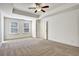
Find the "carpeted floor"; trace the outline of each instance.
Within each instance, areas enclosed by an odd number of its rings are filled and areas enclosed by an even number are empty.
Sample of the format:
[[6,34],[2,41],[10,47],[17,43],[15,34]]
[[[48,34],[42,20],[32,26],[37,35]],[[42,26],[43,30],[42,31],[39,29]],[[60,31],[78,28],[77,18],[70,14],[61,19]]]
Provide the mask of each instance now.
[[1,47],[0,48],[0,56],[79,56],[79,48],[77,47],[75,47],[63,44],[55,42],[48,40],[43,40],[36,38],[38,39],[34,38],[29,38],[31,39],[26,40],[28,39],[16,40],[12,40],[8,42],[3,43]]

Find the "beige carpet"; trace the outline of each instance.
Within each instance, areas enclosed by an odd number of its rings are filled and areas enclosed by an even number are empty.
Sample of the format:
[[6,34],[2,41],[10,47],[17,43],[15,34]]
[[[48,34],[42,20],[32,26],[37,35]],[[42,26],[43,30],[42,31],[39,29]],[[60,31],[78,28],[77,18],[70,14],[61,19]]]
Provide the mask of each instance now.
[[3,43],[1,47],[0,48],[0,56],[73,56],[71,55],[75,56],[79,56],[79,48],[77,47],[70,46],[59,43],[54,42],[49,40],[45,40],[37,39],[31,38],[33,39],[29,38],[31,39],[26,40],[28,39],[16,40],[12,40],[8,42]]

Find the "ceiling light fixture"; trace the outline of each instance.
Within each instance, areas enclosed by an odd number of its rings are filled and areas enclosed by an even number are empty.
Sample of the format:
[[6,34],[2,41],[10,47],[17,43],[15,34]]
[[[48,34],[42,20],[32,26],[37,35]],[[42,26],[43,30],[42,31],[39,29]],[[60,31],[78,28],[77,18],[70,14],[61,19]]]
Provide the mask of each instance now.
[[37,7],[36,9],[37,11],[41,11],[41,7]]

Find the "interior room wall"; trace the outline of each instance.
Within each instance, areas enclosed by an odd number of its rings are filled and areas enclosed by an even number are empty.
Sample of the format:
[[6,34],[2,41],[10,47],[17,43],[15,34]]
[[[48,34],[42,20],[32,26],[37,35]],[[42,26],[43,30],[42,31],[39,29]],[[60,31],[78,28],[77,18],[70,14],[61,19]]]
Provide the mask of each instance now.
[[[2,19],[4,22],[4,17],[13,18],[19,19],[30,20],[32,21],[32,37],[36,37],[36,30],[33,29],[36,29],[36,18],[30,17],[31,16],[26,16],[15,14],[12,13],[12,11],[13,7],[14,9],[13,4],[9,3],[11,4],[4,3],[6,4],[1,3],[3,4],[0,4],[0,11],[2,15],[1,21]],[[3,39],[1,40],[4,40],[4,31],[5,27],[4,29],[4,23],[2,26],[3,30],[2,34],[3,33],[2,35]]]
[[45,39],[46,39],[46,20],[41,19],[40,22],[40,38]]
[[[4,22],[5,20],[4,25],[4,29],[5,27],[4,32],[4,34],[5,40],[9,39],[22,38],[32,37],[32,21],[31,20],[29,21],[30,20],[26,21],[28,20],[19,19],[7,18],[5,18]],[[11,22],[17,22],[18,24],[18,33],[11,33]],[[29,32],[25,33],[24,32],[24,23],[27,23],[25,22],[29,23],[29,30],[30,28]]]
[[0,43],[1,41],[1,12],[0,14]]
[[44,24],[41,24],[41,28],[42,29],[41,33],[41,37],[45,38],[46,36],[45,29],[46,31],[45,24],[47,20],[48,22],[48,40],[50,40],[62,43],[74,46],[79,47],[79,9],[76,9],[74,10],[61,12],[54,15],[51,14],[50,16],[46,17],[45,17],[41,20],[42,21],[40,22]]
[[32,20],[32,37],[36,38],[36,20]]

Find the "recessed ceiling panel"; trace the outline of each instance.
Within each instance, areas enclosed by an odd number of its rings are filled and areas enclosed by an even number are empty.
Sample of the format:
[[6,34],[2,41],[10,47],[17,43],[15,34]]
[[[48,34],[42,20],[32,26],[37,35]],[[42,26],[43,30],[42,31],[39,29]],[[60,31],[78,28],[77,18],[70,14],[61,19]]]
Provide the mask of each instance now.
[[35,14],[34,14],[24,11],[13,8],[12,14],[13,13],[22,15],[27,16],[38,18],[40,16]]

